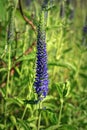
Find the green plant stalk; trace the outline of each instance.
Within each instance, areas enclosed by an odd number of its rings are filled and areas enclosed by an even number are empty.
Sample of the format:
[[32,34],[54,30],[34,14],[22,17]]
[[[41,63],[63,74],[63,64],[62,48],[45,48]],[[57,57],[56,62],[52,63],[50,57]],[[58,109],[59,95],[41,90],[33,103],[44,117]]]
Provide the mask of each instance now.
[[[8,91],[10,79],[10,74],[11,62],[10,57],[11,59],[11,45],[9,43],[8,50],[8,70],[7,79],[6,92],[5,97],[6,101],[8,97]],[[6,120],[7,116],[6,118],[7,114],[7,102],[5,102],[5,122],[4,123],[6,128],[6,122],[7,118]]]
[[61,119],[63,107],[63,101],[64,103],[63,99],[60,99],[61,104],[60,109],[58,121],[58,129],[60,127]]
[[23,112],[23,114],[21,118],[23,120],[24,117],[27,110],[27,104]]
[[78,67],[76,72],[75,79],[77,82],[79,86],[80,84],[80,83],[78,79],[79,74],[81,65],[82,65],[83,59],[82,61],[84,54],[81,50],[81,55],[79,60],[78,63]]
[[[5,104],[4,107],[5,105],[4,109],[5,117],[4,124],[6,129],[7,117],[7,103],[8,93],[10,80],[10,76],[11,62],[11,45],[13,42],[13,36],[14,38],[13,34],[12,37],[11,35],[9,40],[7,35],[7,39],[8,51],[8,67],[7,80],[6,88],[5,99]],[[14,31],[13,28],[13,22],[12,21],[14,17],[13,18],[14,14],[15,10],[16,10],[16,5],[14,9],[11,7],[12,8],[11,13],[10,22],[9,20],[10,24],[10,29],[9,27],[10,30],[8,31]],[[10,5],[10,3],[12,1],[8,1]],[[8,14],[9,14],[9,13],[8,12]]]
[[[57,45],[56,55],[56,59],[59,60],[62,54],[63,44],[63,39],[62,41],[63,37],[63,29],[61,28],[60,34],[58,38],[57,37],[57,42],[58,40],[56,47]],[[55,66],[53,72],[53,76],[54,78],[57,71],[58,73],[58,67]]]
[[[41,115],[41,111],[38,111],[38,117],[37,126],[37,130],[40,130],[40,125]],[[41,106],[41,105],[39,102],[39,110]]]
[[9,43],[8,53],[9,51],[8,60],[8,73],[7,80],[6,93],[6,98],[8,98],[8,91],[10,79],[10,75],[11,63],[11,59],[10,61],[11,57],[11,45]]
[[[21,120],[23,120],[27,109],[27,104],[24,110],[22,115]],[[18,130],[17,126],[16,127]],[[20,125],[19,128],[20,130]]]

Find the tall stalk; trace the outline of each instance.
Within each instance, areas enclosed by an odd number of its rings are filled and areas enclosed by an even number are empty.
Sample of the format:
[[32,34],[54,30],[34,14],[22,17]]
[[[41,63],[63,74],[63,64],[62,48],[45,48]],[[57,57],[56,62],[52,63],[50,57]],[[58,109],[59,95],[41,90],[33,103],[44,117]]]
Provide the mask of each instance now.
[[[11,62],[10,58],[11,56],[11,45],[9,43],[8,50],[8,68],[7,79],[6,92],[5,98],[7,101],[8,96],[8,92],[10,80],[10,74]],[[5,102],[5,120],[4,124],[5,122],[5,128],[6,126],[7,114],[7,102]]]
[[14,41],[14,16],[17,5],[17,2],[15,5],[14,1],[10,1],[8,0],[8,5],[10,5],[8,12],[8,24],[9,22],[8,26],[7,39],[8,56],[8,61],[7,76],[7,81],[6,88],[5,93],[6,91],[5,96],[5,106],[4,104],[5,108],[4,106],[5,119],[4,121],[5,127],[6,129],[7,115],[8,115],[7,112],[7,101],[9,93],[10,78],[11,63],[11,47]]
[[63,106],[63,99],[60,99],[61,105],[60,104],[60,109],[58,121],[58,129],[60,127],[61,119]]
[[37,130],[40,130],[40,125],[41,117],[41,113],[40,109],[42,108],[40,108],[41,106],[40,102],[39,104],[38,117],[37,126]]

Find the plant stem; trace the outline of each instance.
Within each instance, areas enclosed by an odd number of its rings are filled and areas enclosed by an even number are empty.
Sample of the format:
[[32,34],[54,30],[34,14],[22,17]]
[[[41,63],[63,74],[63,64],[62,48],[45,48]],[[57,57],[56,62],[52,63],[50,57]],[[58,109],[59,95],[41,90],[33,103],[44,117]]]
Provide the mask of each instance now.
[[63,106],[63,99],[60,99],[61,104],[60,109],[58,121],[58,129],[60,127],[61,119]]
[[11,62],[10,58],[11,56],[11,45],[9,43],[8,53],[9,51],[8,60],[8,73],[7,80],[6,93],[6,99],[8,96],[8,90],[10,78],[10,74]]
[[24,117],[27,109],[27,104],[24,110],[23,114],[21,118],[23,120]]
[[[8,70],[7,79],[6,92],[5,97],[7,101],[8,95],[8,91],[10,79],[10,74],[11,62],[10,58],[11,56],[11,45],[9,43],[8,50]],[[6,122],[7,118],[6,120],[7,116],[6,118],[7,114],[7,102],[5,100],[5,123],[4,121],[6,127]]]
[[39,106],[38,117],[37,126],[37,130],[40,130],[40,125],[41,115],[40,106],[41,104],[39,102]]

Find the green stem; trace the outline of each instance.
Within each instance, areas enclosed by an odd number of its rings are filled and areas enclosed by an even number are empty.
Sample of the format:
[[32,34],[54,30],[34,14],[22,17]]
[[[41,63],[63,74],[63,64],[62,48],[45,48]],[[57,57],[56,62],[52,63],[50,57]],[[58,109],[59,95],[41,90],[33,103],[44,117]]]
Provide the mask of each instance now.
[[[22,115],[21,120],[23,120],[27,109],[27,104]],[[22,126],[19,126],[19,129],[22,129],[20,127]],[[16,125],[16,127],[17,127],[17,126]]]
[[[39,109],[38,114],[38,118],[37,125],[37,130],[40,130],[40,124],[41,116],[41,112]],[[39,108],[40,110],[40,102],[39,104]]]
[[8,96],[8,90],[10,79],[10,74],[11,62],[10,58],[11,56],[11,45],[9,43],[8,53],[9,51],[8,60],[8,73],[7,80],[6,93],[6,99]]
[[60,127],[61,119],[63,106],[63,99],[60,99],[61,104],[60,109],[58,121],[58,127]]
[[24,117],[27,109],[27,104],[24,110],[23,114],[21,118],[23,120]]
[[[10,79],[10,74],[11,62],[10,58],[11,56],[11,45],[9,43],[8,52],[8,70],[7,79],[6,92],[5,97],[6,101],[8,97],[8,91]],[[7,114],[7,102],[5,102],[5,123],[4,121],[6,127],[6,122],[7,118],[6,120],[7,116],[6,118]]]
[[81,54],[78,64],[78,67],[76,72],[75,79],[77,82],[79,87],[81,83],[79,82],[78,78],[80,70],[81,65],[82,65],[84,53],[82,51]]

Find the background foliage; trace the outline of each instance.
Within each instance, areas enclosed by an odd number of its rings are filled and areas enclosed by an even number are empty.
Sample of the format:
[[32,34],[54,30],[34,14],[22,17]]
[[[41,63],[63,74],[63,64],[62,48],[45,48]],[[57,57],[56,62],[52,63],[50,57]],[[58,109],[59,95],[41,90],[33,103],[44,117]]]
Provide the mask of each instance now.
[[[48,62],[49,82],[49,92],[47,96],[44,100],[39,103],[36,103],[37,95],[33,87],[34,80],[35,76],[36,48],[37,33],[36,29],[41,9],[42,0],[21,0],[22,7],[21,11],[20,4],[17,0],[9,1],[11,0],[0,0],[0,130],[62,130],[87,130],[87,108],[86,110],[87,102],[87,49],[87,8],[87,0],[73,0],[68,5],[67,1],[53,0],[55,1],[50,0],[48,4],[48,16],[46,29],[47,41]],[[25,19],[28,18],[28,20]]]

